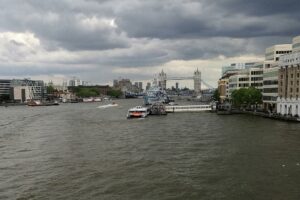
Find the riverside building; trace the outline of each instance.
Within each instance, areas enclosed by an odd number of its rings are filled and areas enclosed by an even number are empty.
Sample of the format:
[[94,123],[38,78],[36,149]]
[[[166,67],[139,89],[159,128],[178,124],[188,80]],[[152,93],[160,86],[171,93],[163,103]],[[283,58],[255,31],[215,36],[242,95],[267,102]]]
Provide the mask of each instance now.
[[[244,85],[248,85],[245,87],[249,87],[249,77],[246,75],[248,70],[253,67],[255,63],[253,62],[248,62],[246,63],[233,63],[227,66],[223,66],[222,69],[222,77],[219,79],[218,84],[218,90],[220,94],[220,101],[223,102],[230,97],[232,91],[240,86]],[[236,76],[237,77],[233,77],[231,76]],[[230,81],[230,77],[232,77],[231,79]]]
[[300,95],[300,56],[300,36],[293,38],[293,45],[292,53],[285,55],[281,56],[279,60],[279,67],[278,78],[279,84],[278,88],[277,109],[277,113],[284,115],[288,115],[300,117],[300,98],[299,100]]
[[262,91],[263,87],[263,68],[260,66],[253,66],[252,68],[246,69],[241,71],[240,73],[229,77],[229,82],[228,97],[230,98],[233,91],[238,89],[243,88],[254,87],[261,91]]
[[4,79],[0,79],[0,97],[2,96],[6,96],[4,95],[8,96],[10,95],[11,81],[12,80]]
[[274,45],[270,47],[267,48],[265,52],[265,59],[268,60],[279,61],[279,57],[282,55],[287,54],[292,52],[292,44],[277,44],[279,45]]
[[46,90],[44,86],[44,82],[39,80],[19,79],[14,79],[10,80],[6,79],[6,80],[2,79],[1,81],[0,79],[0,96],[8,96],[10,100],[13,100],[17,102],[23,102],[27,101],[31,99],[41,99],[45,97],[46,95]]
[[218,84],[218,89],[220,96],[220,101],[223,103],[227,98],[228,100],[228,95],[229,83],[229,79],[224,77],[224,78],[219,79]]
[[25,102],[32,99],[39,100],[40,100],[46,97],[47,92],[43,81],[39,80],[33,80],[25,79],[21,80],[17,79],[13,79],[11,82],[11,99],[17,102]]
[[279,68],[278,64],[280,57],[280,56],[288,54],[292,52],[292,44],[278,44],[270,47],[266,48],[265,53],[265,61],[261,63],[263,66],[263,89],[262,93],[263,97],[263,107],[265,111],[274,112],[276,112],[277,108],[276,103],[277,105],[278,91],[278,72]]

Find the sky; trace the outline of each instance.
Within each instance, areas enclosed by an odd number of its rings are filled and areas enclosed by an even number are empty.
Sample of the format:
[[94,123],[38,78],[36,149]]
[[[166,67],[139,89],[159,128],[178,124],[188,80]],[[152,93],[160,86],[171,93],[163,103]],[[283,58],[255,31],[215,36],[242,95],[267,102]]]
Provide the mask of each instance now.
[[112,83],[112,79],[129,78],[133,80],[150,80],[163,69],[170,76],[191,76],[197,68],[202,72],[202,78],[212,86],[216,86],[220,75],[222,66],[235,62],[259,61],[264,59],[264,52],[267,47],[275,44],[290,43],[294,36],[300,35],[300,5],[299,0],[174,0],[0,0],[0,78],[27,78],[49,80],[59,84],[65,79],[75,76],[83,80],[101,84]]

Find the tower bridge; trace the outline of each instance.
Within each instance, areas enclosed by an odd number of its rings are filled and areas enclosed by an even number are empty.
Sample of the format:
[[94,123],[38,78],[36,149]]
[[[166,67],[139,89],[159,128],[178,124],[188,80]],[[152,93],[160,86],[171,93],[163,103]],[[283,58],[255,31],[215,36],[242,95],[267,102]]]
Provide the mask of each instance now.
[[201,73],[198,69],[194,72],[194,76],[186,77],[167,77],[167,74],[162,70],[159,74],[158,79],[158,83],[161,88],[166,89],[167,81],[170,80],[194,80],[194,90],[196,95],[198,95],[200,94],[202,90],[201,89],[201,84],[205,85],[208,89],[212,89],[214,88],[202,79],[201,78]]

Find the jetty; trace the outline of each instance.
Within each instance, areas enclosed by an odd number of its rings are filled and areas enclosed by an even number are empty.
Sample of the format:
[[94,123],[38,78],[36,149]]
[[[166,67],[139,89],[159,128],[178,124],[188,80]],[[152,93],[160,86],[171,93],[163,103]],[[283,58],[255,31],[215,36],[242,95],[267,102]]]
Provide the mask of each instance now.
[[169,105],[165,106],[165,108],[166,112],[170,113],[181,112],[199,112],[208,111],[212,111],[212,106],[208,104],[206,105]]

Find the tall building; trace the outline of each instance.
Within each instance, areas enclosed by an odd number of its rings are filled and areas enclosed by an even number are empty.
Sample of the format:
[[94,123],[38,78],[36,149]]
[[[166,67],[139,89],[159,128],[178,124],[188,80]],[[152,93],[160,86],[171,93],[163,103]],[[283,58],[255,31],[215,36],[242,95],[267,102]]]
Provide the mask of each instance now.
[[146,90],[149,90],[151,86],[151,84],[152,83],[148,82],[147,81]]
[[[278,94],[278,69],[279,69],[276,62],[270,61],[274,63],[269,63],[269,67],[264,67],[263,74],[263,93],[262,91],[263,99],[263,109],[271,112],[276,112],[276,105]],[[269,61],[264,61],[267,62]]]
[[143,82],[138,82],[138,87],[140,91],[138,92],[142,92],[143,90]]
[[201,72],[199,72],[198,67],[197,69],[194,73],[193,80],[194,78],[194,92],[196,96],[200,95],[201,93]]
[[74,86],[72,87],[77,86],[81,86],[82,84],[82,83],[80,79],[76,77],[72,77],[71,81],[70,79],[69,81],[69,85],[67,86]]
[[166,89],[167,77],[166,73],[164,73],[163,69],[160,74],[159,72],[159,78],[158,76],[159,80],[159,85],[162,89]]
[[177,86],[175,87],[177,91],[179,88],[179,83],[177,81],[175,85]]
[[284,115],[300,116],[300,72],[300,36],[293,38],[293,48],[292,53],[281,56],[279,60],[278,85],[277,111],[277,113]]
[[120,80],[119,80],[118,84],[120,89],[124,92],[131,92],[133,87],[131,82],[130,79],[122,79]]
[[118,88],[119,86],[119,81],[115,79],[114,81],[113,79],[113,86],[114,88]]
[[291,44],[277,44],[279,45],[274,45],[267,48],[266,47],[265,54],[265,61],[263,62],[263,66],[264,70],[263,77],[264,82],[263,83],[263,106],[264,110],[271,112],[276,112],[277,108],[276,103],[277,105],[278,91],[278,79],[279,61],[280,57],[284,55],[289,54],[293,51],[293,45]]

